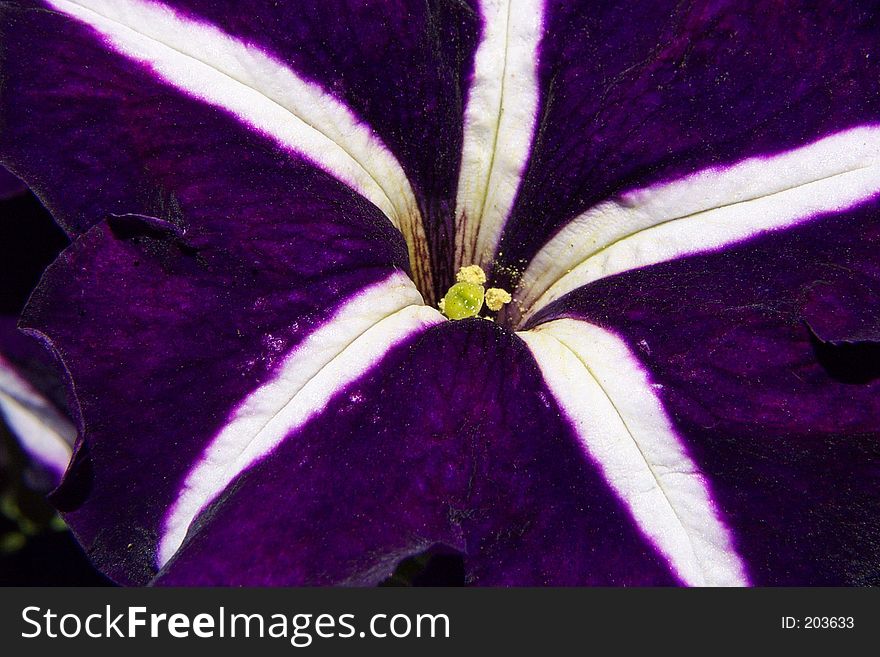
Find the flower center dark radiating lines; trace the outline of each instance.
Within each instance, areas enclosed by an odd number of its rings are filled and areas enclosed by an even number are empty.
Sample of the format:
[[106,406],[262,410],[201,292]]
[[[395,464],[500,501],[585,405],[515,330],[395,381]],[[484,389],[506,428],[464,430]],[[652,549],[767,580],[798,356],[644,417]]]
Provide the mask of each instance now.
[[531,150],[539,103],[537,71],[538,47],[542,34],[544,3],[540,0],[485,0],[480,4],[483,21],[481,40],[475,55],[474,70],[465,108],[463,148],[456,195],[455,270],[475,264],[490,273],[501,234],[509,218]]
[[[476,231],[479,235],[480,218],[484,215],[489,193],[489,184],[498,149],[500,128],[504,113],[505,101],[504,97],[510,36],[510,19],[511,9],[510,2],[506,2],[504,16],[504,37],[502,65],[500,80],[500,91],[498,99],[496,112],[497,116],[494,127],[488,165],[485,172],[485,178],[481,185],[479,209],[473,220],[477,227]],[[476,253],[477,248],[476,239],[472,240],[460,240],[460,254],[455,266],[460,267],[471,265],[479,265],[488,263],[477,262]],[[468,217],[464,216],[465,222]]]

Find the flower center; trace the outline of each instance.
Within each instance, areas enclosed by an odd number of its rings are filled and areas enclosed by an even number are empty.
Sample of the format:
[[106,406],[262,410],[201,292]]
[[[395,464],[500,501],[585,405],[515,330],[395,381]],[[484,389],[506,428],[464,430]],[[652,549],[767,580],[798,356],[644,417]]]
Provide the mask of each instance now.
[[[503,306],[511,301],[511,294],[501,288],[490,288],[486,290],[484,286],[487,279],[485,272],[478,265],[470,265],[461,268],[456,275],[457,282],[451,286],[438,305],[440,309],[449,319],[458,320],[478,316],[484,305],[489,311],[494,312],[500,310]],[[488,320],[492,317],[483,317]]]

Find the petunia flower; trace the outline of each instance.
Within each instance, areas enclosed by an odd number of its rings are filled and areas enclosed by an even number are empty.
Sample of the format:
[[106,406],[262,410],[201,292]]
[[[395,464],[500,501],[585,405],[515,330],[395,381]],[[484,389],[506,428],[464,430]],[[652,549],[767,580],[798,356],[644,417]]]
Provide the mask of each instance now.
[[479,584],[863,584],[880,582],[880,320],[880,17],[874,2],[587,2],[579,0],[315,0],[220,3],[206,0],[47,0],[3,4],[0,159],[37,193],[72,239],[33,294],[19,326],[57,354],[75,400],[79,437],[72,463],[53,499],[93,560],[110,577],[125,584],[375,584],[411,555],[439,548],[461,553],[468,582]]
[[26,483],[35,490],[44,493],[57,485],[69,462],[77,431],[67,416],[64,387],[49,353],[37,343],[17,330],[16,323],[29,294],[37,282],[42,271],[58,254],[67,241],[19,179],[0,166],[0,432],[6,426],[19,442],[27,457]]
[[35,469],[35,486],[44,490],[53,488],[61,478],[71,458],[71,449],[76,437],[76,430],[63,410],[63,396],[59,396],[58,379],[54,371],[50,370],[51,362],[40,348],[15,331],[15,322],[0,316],[0,402],[0,418],[19,441]]

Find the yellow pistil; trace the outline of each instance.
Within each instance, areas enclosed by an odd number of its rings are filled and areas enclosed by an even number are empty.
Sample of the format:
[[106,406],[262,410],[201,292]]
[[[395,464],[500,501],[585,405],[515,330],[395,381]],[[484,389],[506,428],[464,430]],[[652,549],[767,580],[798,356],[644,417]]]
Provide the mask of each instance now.
[[484,290],[483,286],[467,282],[458,282],[450,288],[443,300],[442,311],[448,318],[455,320],[464,319],[477,316],[483,306]]
[[486,276],[482,269],[476,265],[461,267],[456,276],[457,282],[452,285],[438,305],[442,313],[452,320],[464,319],[477,316],[483,307],[485,290],[483,285],[486,281]]

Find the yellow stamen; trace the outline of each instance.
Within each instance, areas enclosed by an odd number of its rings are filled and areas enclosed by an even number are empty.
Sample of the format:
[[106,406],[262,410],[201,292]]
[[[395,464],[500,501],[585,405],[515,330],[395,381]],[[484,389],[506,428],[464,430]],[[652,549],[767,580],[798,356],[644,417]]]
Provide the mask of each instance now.
[[476,285],[484,285],[487,279],[485,272],[477,265],[471,265],[460,268],[456,276],[456,280],[459,282],[464,282]]
[[485,294],[485,304],[491,311],[498,311],[506,304],[511,302],[512,298],[511,294],[500,288],[489,288]]

